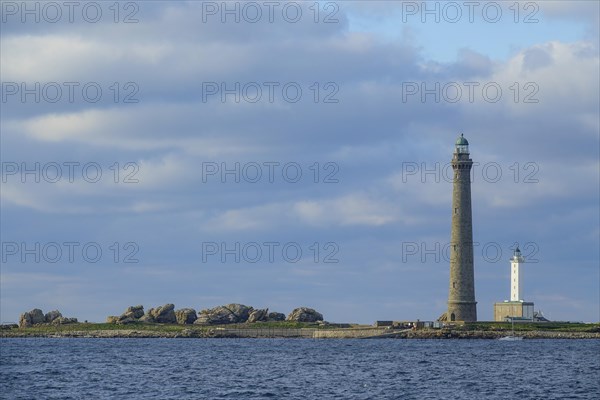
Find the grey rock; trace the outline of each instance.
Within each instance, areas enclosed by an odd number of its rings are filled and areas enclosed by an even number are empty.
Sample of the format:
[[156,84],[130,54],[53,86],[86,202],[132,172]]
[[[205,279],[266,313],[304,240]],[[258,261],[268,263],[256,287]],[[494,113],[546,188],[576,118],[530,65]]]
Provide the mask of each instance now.
[[57,310],[51,311],[44,315],[40,309],[34,309],[34,310],[24,313],[20,316],[19,327],[27,327],[39,324],[50,323],[54,325],[74,323],[79,321],[75,318],[69,318],[63,317],[61,313]]
[[183,329],[180,333],[175,335],[175,337],[188,338],[196,338],[203,337],[203,335],[200,331],[192,329]]
[[138,320],[139,322],[150,323],[154,323],[156,322],[153,316],[149,314],[155,309],[153,309],[151,308],[147,313]]
[[142,305],[135,306],[129,306],[124,313],[119,316],[111,316],[107,317],[107,323],[112,323],[125,324],[130,323],[139,319],[144,316],[144,309]]
[[195,324],[210,325],[223,324],[242,323],[247,321],[251,312],[254,311],[252,307],[247,306],[240,304],[229,304],[224,306],[220,306],[210,309],[204,309],[199,312],[198,319],[194,322]]
[[305,307],[301,307],[293,310],[288,316],[286,320],[288,321],[305,322],[312,322],[323,321],[323,315],[315,310],[310,308]]
[[253,311],[253,307],[247,306],[240,304],[229,304],[225,306],[225,307],[230,310],[237,320],[238,323],[246,322],[249,317],[250,313]]
[[158,323],[177,323],[177,321],[174,310],[174,304],[167,304],[150,310],[148,314]]
[[235,322],[235,318],[231,311],[223,306],[219,306],[212,309],[207,309],[200,311],[197,319],[194,324],[229,324]]
[[268,320],[268,309],[256,309],[258,310],[253,310],[249,315],[247,322],[249,323],[260,322],[264,322]]
[[[195,331],[194,331],[191,329],[185,329],[181,331],[176,337],[190,338],[195,336]],[[179,311],[178,309],[176,312],[176,314],[178,310]]]
[[132,315],[124,314],[123,314],[119,316],[117,322],[123,321],[126,320],[135,320]]
[[45,322],[45,317],[41,309],[34,309],[30,311],[21,314],[19,321],[19,327],[23,328],[24,327],[29,327],[33,325],[40,324]]
[[35,309],[31,311],[30,310],[31,320],[32,324],[40,324],[45,322],[45,317],[40,309]]
[[285,321],[286,317],[285,314],[276,312],[272,312],[268,314],[268,321]]
[[193,324],[197,319],[197,315],[195,310],[190,308],[185,308],[177,310],[176,309],[175,314],[176,320],[178,324]]
[[135,306],[129,306],[123,315],[126,315],[135,319],[137,319],[141,318],[144,314],[144,309],[142,305],[139,305]]
[[51,323],[58,318],[62,317],[62,315],[58,310],[54,310],[45,314],[45,315],[44,319],[46,323]]

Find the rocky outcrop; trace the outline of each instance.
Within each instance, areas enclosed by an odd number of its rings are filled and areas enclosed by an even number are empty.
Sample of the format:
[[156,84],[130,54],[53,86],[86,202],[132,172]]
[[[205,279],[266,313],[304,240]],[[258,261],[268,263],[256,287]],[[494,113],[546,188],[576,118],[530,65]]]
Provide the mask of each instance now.
[[44,315],[41,309],[34,309],[30,311],[21,314],[19,322],[19,327],[22,328],[30,327],[35,325],[44,324],[50,324],[57,325],[74,323],[78,322],[77,318],[69,318],[63,317],[59,310],[55,310],[51,311]]
[[137,319],[141,318],[144,314],[144,308],[141,304],[136,306],[132,306],[128,307],[126,311],[122,315],[122,317],[127,317],[135,319]]
[[174,310],[174,305],[169,303],[159,307],[148,310],[147,314],[142,317],[143,322],[169,323],[177,323],[176,316]]
[[190,308],[185,308],[177,310],[176,309],[175,314],[176,320],[178,324],[193,324],[197,319],[197,315],[195,310]]
[[247,321],[248,323],[261,322],[266,322],[268,319],[268,309],[258,309],[251,312],[250,313]]
[[187,308],[175,311],[173,304],[167,304],[154,308],[150,308],[145,314],[143,305],[132,306],[128,307],[126,311],[119,316],[108,316],[106,322],[124,325],[134,323],[164,323],[173,324],[177,323],[184,324],[192,324],[196,319],[196,313],[194,309]]
[[45,315],[44,319],[46,323],[51,323],[55,320],[62,317],[62,315],[58,310],[54,310],[45,314]]
[[45,317],[41,309],[34,309],[21,315],[19,321],[19,327],[23,328],[25,327],[29,327],[33,325],[40,324],[45,322]]
[[304,307],[294,309],[286,318],[287,321],[302,322],[312,322],[323,321],[323,315],[315,310],[310,308]]
[[119,316],[108,316],[106,321],[107,323],[126,324],[137,322],[139,322],[139,319],[144,316],[144,309],[142,305],[135,306],[129,306],[124,313]]
[[[285,321],[286,317],[285,314],[274,312],[269,312],[268,308],[264,309],[255,309],[252,307],[240,304],[230,304],[202,310],[198,313],[198,317],[194,324],[203,325],[220,325],[224,324],[266,322]],[[300,308],[293,311],[304,310],[304,313],[299,317],[304,322],[314,322],[323,319],[322,315],[311,309],[305,308]]]
[[240,304],[227,304],[226,308],[230,310],[237,320],[236,322],[246,322],[248,319],[250,314],[253,310],[253,307],[247,306]]
[[154,318],[150,313],[150,311],[153,311],[153,309],[150,309],[147,313],[138,320],[139,322],[150,323],[154,323],[156,322]]
[[276,312],[272,312],[268,314],[268,321],[285,321],[286,317],[285,314]]
[[204,309],[199,312],[198,319],[194,322],[195,324],[210,325],[223,324],[242,323],[247,322],[251,312],[255,310],[251,307],[240,304],[229,304],[224,306],[220,306],[210,309]]
[[174,310],[174,304],[166,304],[162,306],[154,309],[152,314],[156,322],[161,323],[177,323],[177,321]]

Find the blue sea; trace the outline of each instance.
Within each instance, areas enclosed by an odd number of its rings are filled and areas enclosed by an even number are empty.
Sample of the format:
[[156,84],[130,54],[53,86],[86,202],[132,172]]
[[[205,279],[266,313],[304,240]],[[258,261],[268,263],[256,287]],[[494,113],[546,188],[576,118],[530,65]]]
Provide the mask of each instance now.
[[488,340],[393,340],[227,339],[0,339],[0,399],[304,399],[600,399],[600,340],[526,340],[515,342]]

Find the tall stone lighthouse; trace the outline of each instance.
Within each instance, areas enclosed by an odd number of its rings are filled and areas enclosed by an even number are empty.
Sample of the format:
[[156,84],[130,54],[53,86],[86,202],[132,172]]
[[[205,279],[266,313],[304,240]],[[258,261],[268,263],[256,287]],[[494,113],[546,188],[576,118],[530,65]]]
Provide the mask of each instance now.
[[451,163],[454,173],[452,207],[452,216],[450,254],[450,280],[448,302],[447,321],[476,321],[477,317],[474,284],[473,242],[471,200],[471,185],[470,174],[473,162],[469,157],[468,141],[462,135],[456,140],[454,153]]

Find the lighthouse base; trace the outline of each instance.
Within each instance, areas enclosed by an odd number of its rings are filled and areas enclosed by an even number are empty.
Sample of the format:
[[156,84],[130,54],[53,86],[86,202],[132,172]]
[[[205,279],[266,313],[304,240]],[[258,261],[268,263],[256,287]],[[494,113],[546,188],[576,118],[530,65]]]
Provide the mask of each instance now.
[[504,321],[509,320],[513,318],[524,320],[529,320],[533,321],[534,317],[534,302],[514,301],[506,301],[504,302],[494,303],[494,321]]
[[473,322],[477,321],[477,311],[476,306],[477,302],[473,301],[448,301],[447,321],[451,322],[456,321]]

